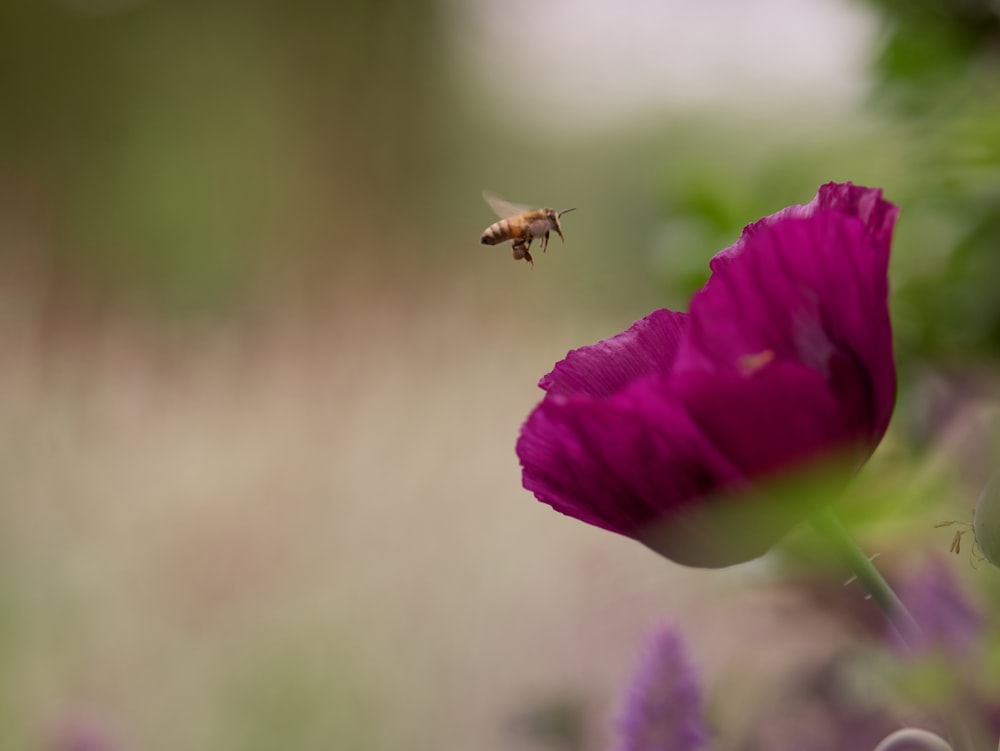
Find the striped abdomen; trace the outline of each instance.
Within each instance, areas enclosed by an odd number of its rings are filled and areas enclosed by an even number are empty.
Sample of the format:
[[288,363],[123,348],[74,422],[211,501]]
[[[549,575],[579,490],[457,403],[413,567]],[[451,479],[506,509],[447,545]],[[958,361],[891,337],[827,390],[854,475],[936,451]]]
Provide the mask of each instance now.
[[522,238],[526,233],[526,224],[520,216],[502,219],[487,227],[483,232],[480,240],[482,244],[493,245],[509,240]]

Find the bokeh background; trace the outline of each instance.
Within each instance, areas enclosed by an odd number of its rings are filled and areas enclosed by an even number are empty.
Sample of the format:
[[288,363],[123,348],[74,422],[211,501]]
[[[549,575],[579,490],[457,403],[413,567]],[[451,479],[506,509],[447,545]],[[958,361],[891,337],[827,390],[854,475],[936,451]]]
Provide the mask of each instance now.
[[[948,547],[951,531],[932,528],[937,519],[966,519],[993,461],[994,365],[1000,350],[1000,13],[992,0],[709,0],[703,1],[287,0],[2,0],[0,17],[0,749],[188,749],[601,749],[610,742],[617,699],[644,633],[663,619],[680,624],[709,685],[725,684],[729,699],[714,711],[721,738],[749,737],[761,685],[789,662],[852,637],[810,601],[766,585],[774,559],[724,572],[682,570],[634,544],[556,515],[523,492],[513,445],[520,423],[540,396],[535,383],[569,349],[615,333],[656,306],[682,307],[707,276],[707,260],[759,216],[811,199],[820,184],[835,179],[880,186],[902,209],[892,263],[893,313],[902,388],[893,430],[855,492],[855,519],[884,552]],[[480,196],[485,187],[518,202],[566,208],[565,239],[529,266],[477,241],[493,218]],[[989,592],[991,575],[949,558],[958,573]]]

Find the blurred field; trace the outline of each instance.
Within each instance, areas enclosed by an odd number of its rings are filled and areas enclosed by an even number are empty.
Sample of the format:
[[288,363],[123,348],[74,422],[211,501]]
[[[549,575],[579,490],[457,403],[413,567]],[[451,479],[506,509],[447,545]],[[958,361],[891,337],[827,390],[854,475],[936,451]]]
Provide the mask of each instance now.
[[[0,709],[3,747],[35,748],[65,722],[97,722],[125,748],[535,748],[512,729],[518,716],[553,701],[584,709],[586,748],[599,748],[642,635],[664,617],[690,626],[692,645],[706,668],[781,664],[794,658],[794,637],[781,643],[781,652],[746,654],[725,634],[733,625],[731,606],[711,595],[730,578],[672,567],[637,545],[558,516],[522,492],[513,443],[520,421],[537,397],[534,382],[557,346],[532,333],[533,316],[474,298],[465,285],[451,285],[430,300],[401,289],[397,305],[340,297],[352,314],[304,317],[292,307],[252,321],[181,334],[143,329],[114,318],[83,331],[46,328],[42,319],[5,335],[2,553],[0,654],[6,667]],[[545,330],[562,342],[580,337],[580,324],[565,313],[549,314]],[[741,621],[770,633],[781,620],[759,605]]]
[[637,602],[609,617],[594,617],[623,598],[616,585],[654,576],[666,588],[684,577],[626,542],[605,538],[548,512],[520,491],[513,441],[520,419],[535,398],[533,382],[549,348],[523,333],[532,322],[518,313],[469,305],[470,295],[454,291],[433,305],[375,305],[341,299],[352,314],[304,319],[294,311],[172,338],[111,319],[86,330],[46,330],[42,319],[5,335],[2,557],[4,687],[2,695],[3,747],[35,747],[51,726],[83,713],[105,723],[125,748],[427,748],[501,745],[503,715],[522,709],[523,692],[607,691],[606,677],[621,670],[637,633],[647,626]]

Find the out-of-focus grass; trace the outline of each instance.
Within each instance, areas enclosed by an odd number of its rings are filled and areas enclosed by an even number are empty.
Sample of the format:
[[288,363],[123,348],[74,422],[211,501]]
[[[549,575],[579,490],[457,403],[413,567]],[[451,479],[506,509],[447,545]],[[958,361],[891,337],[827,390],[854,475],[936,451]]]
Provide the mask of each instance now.
[[[733,700],[724,715],[737,724],[760,684],[740,688],[743,675],[772,676],[801,656],[836,645],[839,632],[804,610],[792,598],[757,596],[750,571],[717,574],[680,569],[634,544],[557,515],[522,491],[513,444],[519,423],[540,394],[534,382],[565,349],[611,332],[623,323],[582,317],[560,306],[507,307],[505,294],[482,294],[468,275],[427,290],[340,290],[332,309],[320,314],[289,303],[238,320],[190,329],[144,326],[115,315],[72,328],[71,319],[28,317],[1,342],[6,356],[0,403],[5,428],[0,455],[0,651],[6,667],[0,685],[0,740],[5,747],[36,747],[58,724],[81,714],[104,724],[126,747],[186,749],[532,747],[510,728],[525,711],[567,695],[584,708],[586,748],[602,748],[619,688],[643,634],[661,617],[684,627],[701,666],[726,676]],[[762,646],[749,654],[743,649],[747,633],[759,634]]]
[[[130,748],[437,748],[447,743],[503,746],[503,716],[522,709],[522,694],[581,690],[608,699],[606,675],[625,669],[632,639],[615,639],[593,660],[611,628],[637,635],[659,603],[627,603],[617,586],[658,579],[666,593],[684,576],[635,546],[558,517],[521,492],[513,444],[519,422],[537,396],[534,382],[552,356],[549,343],[530,335],[530,315],[479,302],[459,285],[434,300],[400,291],[398,305],[339,297],[353,314],[309,317],[291,307],[249,321],[172,334],[112,317],[72,330],[36,319],[6,338],[2,397],[3,433],[0,481],[0,604],[4,614],[0,645],[5,667],[0,694],[0,740],[5,747],[33,747],[58,721],[81,713],[102,720]],[[569,339],[582,334],[565,316],[557,325]]]

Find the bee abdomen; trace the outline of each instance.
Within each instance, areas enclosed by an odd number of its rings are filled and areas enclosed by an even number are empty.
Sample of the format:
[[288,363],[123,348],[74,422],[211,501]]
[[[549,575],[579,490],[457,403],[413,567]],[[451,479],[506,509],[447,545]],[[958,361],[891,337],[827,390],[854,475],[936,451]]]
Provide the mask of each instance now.
[[502,220],[491,225],[484,230],[480,239],[481,244],[494,245],[507,239],[507,234],[505,226],[506,220]]

